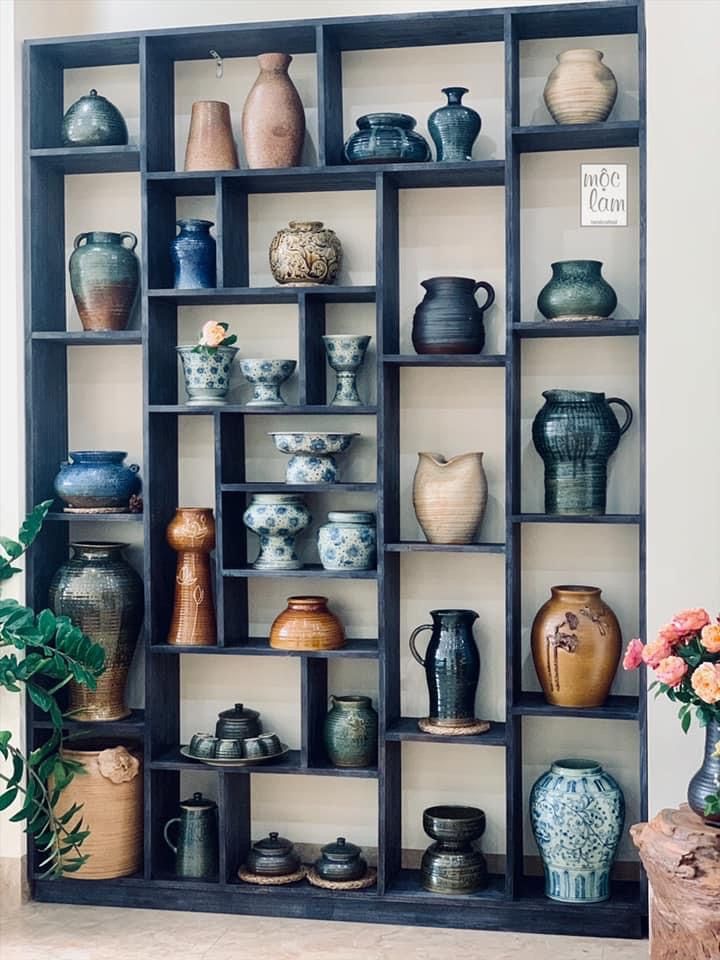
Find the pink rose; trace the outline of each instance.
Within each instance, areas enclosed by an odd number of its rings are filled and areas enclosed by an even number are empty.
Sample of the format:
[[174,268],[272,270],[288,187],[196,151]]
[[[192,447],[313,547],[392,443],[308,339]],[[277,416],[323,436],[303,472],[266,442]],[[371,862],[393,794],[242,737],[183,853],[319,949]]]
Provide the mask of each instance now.
[[640,639],[634,638],[628,644],[623,661],[623,668],[628,671],[638,669],[644,660],[642,655],[644,647]]
[[659,636],[655,640],[648,643],[642,650],[642,660],[651,668],[656,669],[660,662],[672,654],[672,647],[665,637]]
[[663,639],[673,648],[680,644],[683,641],[684,637],[683,633],[678,632],[673,623],[669,623],[660,628],[658,633],[658,637]]
[[661,661],[656,668],[655,673],[657,680],[671,687],[677,686],[682,680],[688,672],[688,668],[687,664],[681,657],[675,656],[669,656]]
[[710,617],[706,610],[699,608],[690,608],[679,613],[672,618],[672,625],[680,635],[685,635],[700,632],[710,621]]
[[200,342],[203,345],[209,347],[218,347],[226,337],[226,331],[224,327],[213,321],[209,321],[203,324]]

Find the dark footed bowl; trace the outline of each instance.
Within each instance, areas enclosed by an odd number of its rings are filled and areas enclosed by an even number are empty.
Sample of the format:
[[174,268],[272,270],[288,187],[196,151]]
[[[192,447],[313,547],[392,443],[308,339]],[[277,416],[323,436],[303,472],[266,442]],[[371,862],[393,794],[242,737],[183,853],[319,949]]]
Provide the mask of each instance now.
[[486,887],[488,880],[487,866],[483,854],[474,849],[454,850],[443,849],[442,842],[431,844],[423,854],[421,865],[421,880],[423,888],[429,892],[441,894],[469,894]]
[[467,844],[480,838],[485,831],[486,819],[484,811],[474,807],[458,805],[441,805],[428,808],[423,812],[423,829],[434,840],[455,844]]

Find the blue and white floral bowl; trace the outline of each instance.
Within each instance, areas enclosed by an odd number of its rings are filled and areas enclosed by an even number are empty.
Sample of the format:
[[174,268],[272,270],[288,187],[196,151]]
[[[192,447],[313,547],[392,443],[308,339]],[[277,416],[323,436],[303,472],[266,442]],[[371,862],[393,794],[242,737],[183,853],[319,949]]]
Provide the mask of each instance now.
[[334,483],[337,479],[337,465],[334,455],[346,451],[358,433],[285,432],[270,432],[278,450],[291,456],[286,469],[286,483]]
[[349,406],[355,406],[362,405],[362,401],[358,393],[356,383],[357,372],[364,362],[366,351],[372,336],[366,335],[341,334],[337,335],[322,335],[329,365],[336,373],[336,390],[332,401],[332,405]]
[[297,535],[310,524],[312,517],[301,496],[292,494],[256,494],[242,516],[247,528],[257,535],[260,541],[260,551],[252,567],[259,569],[300,569],[303,565],[296,553],[295,543]]
[[281,359],[241,359],[240,366],[242,373],[247,381],[254,386],[254,396],[246,405],[251,406],[284,406],[285,402],[280,393],[280,386],[294,373],[297,364],[295,360]]
[[321,563],[325,570],[362,570],[375,569],[377,562],[377,539],[374,513],[362,511],[330,511],[328,515],[328,523],[319,528],[318,535],[318,546]]
[[229,387],[231,367],[238,350],[234,347],[219,346],[214,354],[209,355],[204,352],[195,352],[193,346],[179,346],[175,348],[181,359],[185,381],[188,405],[224,405]]

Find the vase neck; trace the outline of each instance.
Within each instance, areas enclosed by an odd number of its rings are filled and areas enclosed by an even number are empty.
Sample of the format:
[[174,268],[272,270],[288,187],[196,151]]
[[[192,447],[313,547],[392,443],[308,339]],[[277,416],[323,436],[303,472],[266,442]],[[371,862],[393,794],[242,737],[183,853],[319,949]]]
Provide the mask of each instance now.
[[601,277],[602,262],[594,260],[569,260],[552,263],[551,265],[554,277],[572,278]]
[[551,587],[551,594],[553,598],[571,601],[587,600],[591,597],[599,598],[601,594],[601,589],[593,586],[581,585],[558,585]]
[[578,48],[565,51],[565,52],[558,54],[556,58],[558,62],[598,62],[602,61],[604,55],[601,51],[589,48]]
[[73,559],[77,560],[94,561],[117,559],[121,558],[122,551],[128,547],[128,543],[112,542],[99,543],[89,542],[75,542],[70,544],[73,551]]
[[476,281],[471,278],[447,276],[430,278],[421,282],[421,286],[429,292],[446,291],[451,291],[455,292],[459,289],[467,289],[470,293],[474,291]]
[[306,612],[318,612],[325,611],[327,607],[328,598],[321,596],[297,596],[287,598],[287,604],[290,609]]
[[103,231],[92,231],[87,233],[87,244],[105,244],[122,245],[122,235],[118,233]]
[[121,451],[70,451],[69,458],[75,463],[86,463],[90,464],[105,463],[122,463],[127,456],[127,452]]
[[282,74],[286,73],[292,60],[292,56],[284,53],[265,53],[257,57],[258,63],[262,72],[269,73]]
[[479,615],[476,611],[469,609],[443,609],[430,611],[430,614],[435,624],[441,627],[450,627],[458,625],[463,625],[472,626]]
[[576,404],[605,402],[605,394],[601,393],[586,391],[578,391],[558,389],[543,391],[542,395],[548,403],[555,404]]
[[371,698],[366,696],[356,695],[349,695],[347,696],[332,696],[333,705],[340,709],[353,710],[360,708],[366,708],[371,706]]
[[441,90],[447,96],[448,105],[458,105],[462,103],[462,97],[469,92],[468,88],[460,87],[448,87]]
[[551,767],[552,773],[558,776],[569,777],[573,777],[593,776],[602,773],[602,767],[598,762],[591,760],[582,758],[570,758],[560,760],[553,762]]
[[716,747],[720,742],[720,720],[716,719],[711,719],[706,727],[705,760],[714,759]]
[[409,115],[399,113],[385,112],[377,112],[365,115],[357,119],[356,123],[359,129],[366,129],[376,127],[394,127],[409,130],[413,130],[417,122],[415,118]]
[[210,221],[201,219],[195,219],[190,218],[186,219],[180,219],[175,222],[182,232],[192,232],[207,233],[214,224]]

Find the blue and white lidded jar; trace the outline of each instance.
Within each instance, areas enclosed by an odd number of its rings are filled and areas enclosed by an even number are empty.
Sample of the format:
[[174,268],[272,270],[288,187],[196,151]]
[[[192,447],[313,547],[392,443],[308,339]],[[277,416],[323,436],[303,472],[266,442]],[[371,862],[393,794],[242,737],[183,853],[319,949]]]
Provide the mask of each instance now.
[[375,516],[372,512],[358,511],[330,511],[328,515],[328,522],[318,530],[318,546],[321,563],[325,570],[362,570],[375,569],[377,562],[377,537],[375,525]]

